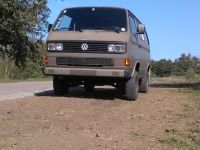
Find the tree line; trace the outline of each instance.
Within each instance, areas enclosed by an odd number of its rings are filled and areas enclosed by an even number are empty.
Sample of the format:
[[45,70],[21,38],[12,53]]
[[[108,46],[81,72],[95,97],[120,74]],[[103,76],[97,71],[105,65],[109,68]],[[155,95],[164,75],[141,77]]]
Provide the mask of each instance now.
[[158,61],[151,60],[151,69],[153,76],[163,77],[174,76],[191,76],[191,77],[196,75],[200,75],[200,58],[195,56],[191,56],[191,54],[186,55],[186,54],[183,53],[178,59],[175,59],[175,61],[170,60],[162,59]]

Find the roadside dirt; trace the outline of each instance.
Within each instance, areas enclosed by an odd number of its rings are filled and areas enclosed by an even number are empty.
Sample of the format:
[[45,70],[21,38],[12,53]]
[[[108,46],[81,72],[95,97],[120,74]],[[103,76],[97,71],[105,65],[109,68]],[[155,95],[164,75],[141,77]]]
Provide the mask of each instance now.
[[26,98],[0,102],[0,149],[35,150],[97,150],[101,149],[112,150],[166,150],[171,149],[169,146],[162,143],[163,137],[167,131],[171,131],[184,132],[192,122],[200,116],[199,114],[194,114],[194,119],[185,118],[180,116],[184,110],[185,105],[183,104],[191,105],[190,97],[187,93],[181,92],[175,87],[169,87],[159,84],[155,84],[150,89],[149,94],[139,94],[139,97],[137,101],[131,102],[123,100],[119,95],[115,89],[101,87],[96,89],[95,93],[88,95],[85,94],[83,87],[74,88],[70,90],[69,95],[64,97],[55,97],[52,91],[47,91],[43,93],[39,93],[32,97],[26,97]]

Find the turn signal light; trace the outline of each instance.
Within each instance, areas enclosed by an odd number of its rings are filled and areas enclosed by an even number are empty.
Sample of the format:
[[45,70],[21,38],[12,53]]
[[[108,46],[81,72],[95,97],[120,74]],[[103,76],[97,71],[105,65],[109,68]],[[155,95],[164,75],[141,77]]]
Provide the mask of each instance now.
[[127,66],[131,65],[130,64],[130,59],[126,58],[124,61],[124,65]]
[[44,56],[43,59],[44,63],[47,64],[48,64],[48,56]]

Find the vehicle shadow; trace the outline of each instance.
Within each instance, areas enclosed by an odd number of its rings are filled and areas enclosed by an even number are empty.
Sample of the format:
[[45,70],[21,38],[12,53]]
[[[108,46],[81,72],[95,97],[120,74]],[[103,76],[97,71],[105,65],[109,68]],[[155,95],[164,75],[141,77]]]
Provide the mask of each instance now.
[[[86,93],[83,86],[78,86],[80,87],[71,87],[68,93],[68,94],[59,97],[68,97],[81,98],[91,99],[106,100],[112,100],[121,99],[125,99],[123,95],[123,93],[118,90],[114,88],[101,87],[95,88],[95,91],[90,93]],[[58,96],[55,95],[53,90],[47,90],[49,91],[38,92],[40,93],[36,93],[33,95],[40,97],[58,97]]]
[[150,87],[159,88],[186,88],[194,90],[200,90],[200,82],[196,82],[198,83],[159,83],[151,84]]

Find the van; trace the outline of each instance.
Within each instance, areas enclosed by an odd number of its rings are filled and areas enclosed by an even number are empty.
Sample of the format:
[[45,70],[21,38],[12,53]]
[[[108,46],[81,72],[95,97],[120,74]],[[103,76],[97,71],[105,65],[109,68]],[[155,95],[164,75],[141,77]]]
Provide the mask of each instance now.
[[53,87],[56,95],[65,95],[71,86],[80,85],[84,85],[85,91],[88,92],[93,92],[95,89],[95,85],[111,85],[120,90],[127,100],[136,100],[139,92],[148,93],[150,66],[150,49],[148,36],[144,26],[129,10],[121,8],[105,7],[77,7],[75,8],[69,8],[62,10],[54,24],[49,24],[48,31],[49,31],[47,39],[47,54],[45,57],[45,61],[44,74],[53,76]]

